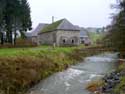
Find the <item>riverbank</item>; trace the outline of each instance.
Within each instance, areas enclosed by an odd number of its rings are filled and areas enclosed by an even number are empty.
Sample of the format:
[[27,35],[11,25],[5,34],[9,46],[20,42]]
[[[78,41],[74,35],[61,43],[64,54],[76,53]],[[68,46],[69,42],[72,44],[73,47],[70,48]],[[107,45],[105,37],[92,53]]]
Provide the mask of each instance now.
[[35,48],[20,48],[4,49],[0,49],[0,89],[0,94],[24,94],[27,90],[33,86],[41,80],[44,79],[52,74],[56,72],[61,71],[67,68],[71,65],[75,64],[83,60],[83,58],[87,56],[96,54],[98,52],[92,51],[94,52],[82,51],[80,49],[76,47],[62,47],[58,48],[46,47],[39,47]]
[[92,82],[89,84],[88,83],[87,89],[90,91],[95,93],[96,94],[124,94],[125,92],[125,61],[122,59],[121,59],[117,62],[117,66],[115,70],[115,71],[112,72],[104,76],[103,79],[96,81],[96,83]]

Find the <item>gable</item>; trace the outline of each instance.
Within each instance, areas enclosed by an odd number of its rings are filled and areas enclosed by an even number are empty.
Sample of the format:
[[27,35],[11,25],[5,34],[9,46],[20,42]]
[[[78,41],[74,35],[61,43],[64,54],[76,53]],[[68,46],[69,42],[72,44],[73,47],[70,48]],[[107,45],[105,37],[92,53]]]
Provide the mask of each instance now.
[[76,31],[80,31],[78,27],[77,27],[71,23],[66,19],[63,19],[62,23],[59,25],[57,29],[59,30],[63,30]]

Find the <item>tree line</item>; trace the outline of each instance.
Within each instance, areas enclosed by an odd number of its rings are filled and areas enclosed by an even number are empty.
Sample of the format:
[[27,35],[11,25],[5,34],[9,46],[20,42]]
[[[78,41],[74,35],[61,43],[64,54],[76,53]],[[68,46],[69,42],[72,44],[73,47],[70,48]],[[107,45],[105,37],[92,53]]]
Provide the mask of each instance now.
[[117,4],[115,8],[117,8],[117,12],[113,17],[112,24],[110,26],[109,31],[106,37],[105,36],[105,40],[104,40],[106,44],[107,44],[112,47],[114,47],[119,51],[120,51],[124,50],[125,46],[125,0],[117,0]]
[[30,11],[30,7],[28,2],[26,1],[28,0],[0,0],[0,40],[1,44],[2,44],[6,43],[4,42],[14,44],[16,43],[17,36],[17,32],[21,32],[20,33],[23,38],[25,36],[25,32],[32,29],[31,27],[32,25]]

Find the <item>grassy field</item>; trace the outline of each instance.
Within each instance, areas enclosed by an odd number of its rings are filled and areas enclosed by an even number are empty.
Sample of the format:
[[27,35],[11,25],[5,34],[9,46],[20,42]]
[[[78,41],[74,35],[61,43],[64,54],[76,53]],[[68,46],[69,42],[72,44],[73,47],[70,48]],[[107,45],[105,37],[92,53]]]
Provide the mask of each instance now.
[[0,94],[23,94],[31,87],[35,84],[39,82],[39,81],[56,72],[61,71],[67,68],[71,65],[81,61],[82,59],[83,61],[83,57],[87,56],[87,53],[80,53],[82,52],[78,49],[84,46],[78,47],[58,47],[54,48],[49,46],[40,46],[42,47],[28,48],[8,48],[0,49]]
[[90,38],[94,44],[99,40],[103,38],[104,35],[102,33],[90,32],[89,33]]
[[6,57],[11,56],[23,56],[21,55],[26,56],[36,56],[40,54],[50,54],[48,53],[52,54],[51,53],[55,54],[61,52],[65,53],[69,53],[69,52],[73,51],[73,49],[77,48],[75,47],[58,47],[54,48],[50,46],[41,46],[41,47],[27,48],[4,48],[0,49],[0,57],[4,57],[2,56]]

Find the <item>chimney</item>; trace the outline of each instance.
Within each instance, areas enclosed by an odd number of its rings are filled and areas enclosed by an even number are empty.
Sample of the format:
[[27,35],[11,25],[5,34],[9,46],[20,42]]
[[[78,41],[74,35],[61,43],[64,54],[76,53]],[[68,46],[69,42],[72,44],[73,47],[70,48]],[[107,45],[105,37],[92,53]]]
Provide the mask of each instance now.
[[52,16],[52,23],[54,23],[54,16]]

